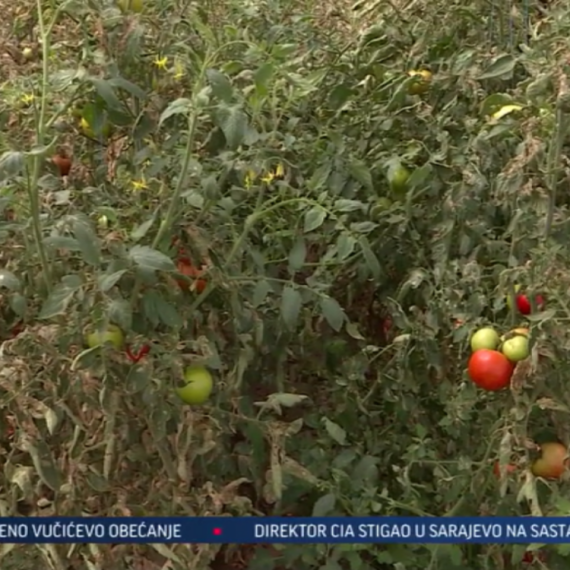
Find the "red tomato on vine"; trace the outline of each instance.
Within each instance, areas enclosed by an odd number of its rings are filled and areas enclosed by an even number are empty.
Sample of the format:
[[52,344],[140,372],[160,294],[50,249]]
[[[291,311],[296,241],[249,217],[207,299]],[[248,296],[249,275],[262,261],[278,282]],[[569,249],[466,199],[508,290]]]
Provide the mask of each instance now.
[[510,361],[500,352],[493,350],[485,349],[481,349],[474,352],[469,359],[468,368],[468,372],[469,376],[474,383],[481,388],[488,391],[496,391],[507,387],[510,383],[511,378],[515,365]]

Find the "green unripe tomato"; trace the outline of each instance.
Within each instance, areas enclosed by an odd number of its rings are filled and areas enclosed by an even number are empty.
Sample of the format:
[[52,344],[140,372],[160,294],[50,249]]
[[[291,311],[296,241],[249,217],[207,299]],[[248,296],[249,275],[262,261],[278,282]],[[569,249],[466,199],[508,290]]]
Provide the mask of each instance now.
[[123,13],[130,11],[136,13],[141,13],[143,8],[143,0],[118,0],[118,5]]
[[123,348],[125,341],[123,332],[117,325],[109,325],[107,330],[96,330],[87,334],[85,337],[85,343],[89,348],[93,348],[101,346],[107,343],[109,343],[115,348],[119,350]]
[[81,118],[80,122],[80,126],[84,134],[90,138],[95,139],[99,138],[99,136],[105,139],[109,138],[112,132],[112,126],[110,122],[106,122],[101,126],[100,134],[95,132],[93,128],[85,118]]
[[184,379],[185,383],[183,387],[176,388],[175,392],[184,403],[192,405],[200,405],[205,403],[209,398],[213,389],[213,377],[205,367],[195,365],[187,368],[184,373]]
[[500,345],[500,338],[497,332],[492,327],[484,327],[475,332],[471,338],[471,350],[476,351],[482,349],[494,350]]
[[381,218],[384,213],[392,207],[393,203],[389,198],[385,197],[380,197],[375,203],[371,205],[369,212],[370,218],[375,221]]
[[399,199],[403,198],[407,192],[408,188],[408,181],[410,177],[410,172],[407,168],[400,164],[394,165],[388,170],[387,176],[391,192],[392,192],[393,196]]
[[511,362],[518,362],[527,358],[530,353],[529,340],[527,336],[522,335],[518,335],[506,341],[502,344],[501,351]]

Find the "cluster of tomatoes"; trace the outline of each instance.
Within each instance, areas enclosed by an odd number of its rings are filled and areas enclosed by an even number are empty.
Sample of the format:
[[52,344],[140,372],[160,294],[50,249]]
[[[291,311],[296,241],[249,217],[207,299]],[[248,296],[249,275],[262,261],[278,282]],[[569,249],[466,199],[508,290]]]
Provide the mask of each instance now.
[[513,372],[517,363],[529,357],[529,331],[525,328],[518,328],[501,337],[492,327],[484,327],[475,332],[471,339],[472,354],[468,363],[468,373],[471,380],[482,389],[489,391],[495,391],[503,389],[509,386]]
[[[488,391],[495,391],[503,389],[509,386],[516,364],[529,356],[529,330],[525,328],[516,328],[505,335],[501,336],[491,327],[486,327],[476,331],[471,339],[471,347],[473,352],[468,362],[468,374],[472,381],[481,388]],[[534,305],[539,311],[544,305],[544,298],[540,295],[536,295],[532,304],[528,296],[520,292],[520,285],[516,285],[514,303],[519,314],[525,316],[531,314]],[[512,311],[513,308],[513,299],[507,298],[507,304]]]
[[[180,386],[175,389],[176,394],[184,403],[194,405],[204,404],[209,398],[213,390],[213,378],[210,372],[204,366],[194,365],[186,368],[184,372],[184,379]],[[130,346],[126,344],[124,334],[120,327],[111,324],[104,330],[94,330],[85,335],[85,343],[87,347],[93,349],[101,347],[107,344],[120,351],[124,350],[127,357],[132,363],[137,363],[150,352],[150,345],[144,344],[138,351],[134,352]]]

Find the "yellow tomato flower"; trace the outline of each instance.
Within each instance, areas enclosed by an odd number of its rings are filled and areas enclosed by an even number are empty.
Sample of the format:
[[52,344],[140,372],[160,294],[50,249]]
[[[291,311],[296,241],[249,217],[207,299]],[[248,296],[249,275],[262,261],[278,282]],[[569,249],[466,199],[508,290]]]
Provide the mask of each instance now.
[[166,56],[161,58],[157,55],[154,61],[154,65],[159,69],[162,70],[166,70],[168,59]]
[[31,104],[34,100],[35,98],[34,94],[24,94],[21,99],[22,103],[26,104],[27,105]]
[[144,177],[139,180],[133,180],[132,183],[133,191],[137,192],[142,190],[147,189],[147,185],[145,179],[144,181]]
[[184,77],[185,73],[184,68],[180,61],[176,61],[174,67],[174,79],[178,81],[182,79]]
[[249,190],[253,185],[254,179],[255,181],[256,176],[255,172],[252,170],[248,170],[245,175],[244,182],[245,187]]

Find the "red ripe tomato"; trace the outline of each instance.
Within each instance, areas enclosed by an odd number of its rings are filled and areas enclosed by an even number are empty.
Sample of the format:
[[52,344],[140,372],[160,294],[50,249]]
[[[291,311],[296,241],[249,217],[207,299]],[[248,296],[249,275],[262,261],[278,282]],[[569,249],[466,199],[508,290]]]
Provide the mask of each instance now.
[[[501,475],[500,469],[500,465],[499,461],[496,461],[493,467],[493,474],[499,479]],[[511,464],[507,464],[506,466],[505,464],[505,471],[506,475],[514,473],[517,469],[516,465]]]
[[522,562],[528,564],[532,564],[535,560],[539,560],[541,562],[546,562],[546,552],[540,551],[526,551],[523,556]]
[[177,279],[177,282],[180,288],[184,290],[192,290],[198,293],[203,292],[207,284],[206,280],[198,278],[203,274],[203,271],[194,266],[185,258],[178,260],[177,267],[178,273],[194,280],[192,283],[187,280],[181,279]]
[[485,390],[490,391],[496,391],[505,388],[509,385],[510,381],[515,365],[511,362],[500,352],[493,350],[485,349],[481,349],[474,352],[469,359],[468,368],[468,372],[469,376],[474,383]]
[[[516,303],[518,311],[523,315],[529,315],[532,310],[531,303],[528,297],[523,294],[519,294],[516,298]],[[535,296],[535,302],[538,310],[541,310],[544,304],[544,298],[540,295]]]

